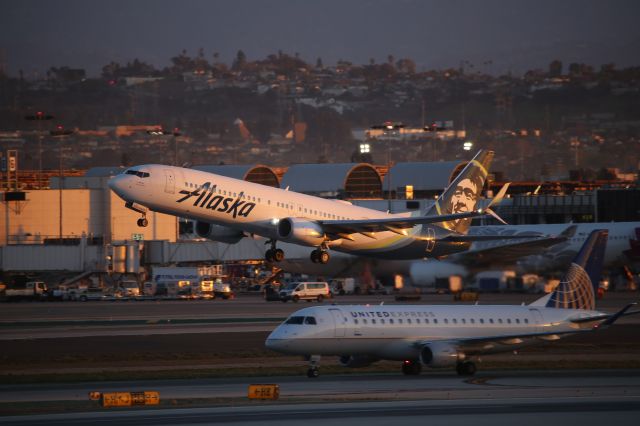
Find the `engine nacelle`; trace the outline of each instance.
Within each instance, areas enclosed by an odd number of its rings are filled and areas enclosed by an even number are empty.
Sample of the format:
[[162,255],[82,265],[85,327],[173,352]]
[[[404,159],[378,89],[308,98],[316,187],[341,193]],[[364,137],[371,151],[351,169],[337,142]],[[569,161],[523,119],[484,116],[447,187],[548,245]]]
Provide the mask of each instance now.
[[467,269],[460,265],[445,261],[416,261],[411,264],[409,273],[413,286],[418,287],[435,287],[436,280],[440,278],[447,278],[454,276],[466,277],[468,273]]
[[194,228],[195,232],[199,237],[229,244],[234,244],[240,241],[244,236],[243,232],[224,226],[208,223],[209,222],[196,221]]
[[425,365],[436,368],[441,367],[448,367],[455,366],[457,362],[464,359],[464,354],[460,353],[455,347],[449,344],[434,342],[423,347],[420,353],[420,362]]
[[339,357],[340,364],[344,367],[355,368],[359,368],[366,367],[379,360],[378,359],[365,355],[344,355]]
[[296,218],[284,218],[279,221],[277,227],[278,239],[283,241],[310,246],[319,246],[325,239],[325,234],[323,229],[317,222]]

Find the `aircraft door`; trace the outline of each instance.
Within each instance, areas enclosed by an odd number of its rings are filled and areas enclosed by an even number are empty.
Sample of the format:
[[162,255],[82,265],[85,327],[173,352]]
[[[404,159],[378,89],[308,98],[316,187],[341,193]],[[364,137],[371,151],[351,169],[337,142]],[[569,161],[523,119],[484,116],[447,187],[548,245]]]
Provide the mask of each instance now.
[[329,309],[334,321],[335,329],[334,337],[345,337],[346,322],[346,318],[343,316],[342,312],[338,309]]
[[535,322],[536,326],[536,331],[541,332],[543,328],[543,325],[544,321],[542,315],[538,309],[529,309],[532,314],[533,321]]
[[169,193],[170,194],[174,194],[175,192],[175,176],[173,171],[168,169],[164,169],[165,175],[165,192]]

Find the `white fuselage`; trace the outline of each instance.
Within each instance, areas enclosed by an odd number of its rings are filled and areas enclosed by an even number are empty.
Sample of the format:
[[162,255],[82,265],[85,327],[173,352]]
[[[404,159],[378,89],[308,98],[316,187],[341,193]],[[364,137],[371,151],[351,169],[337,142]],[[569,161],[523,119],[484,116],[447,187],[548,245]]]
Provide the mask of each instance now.
[[[220,225],[250,234],[254,234],[275,240],[279,239],[277,225],[280,219],[288,217],[302,218],[311,221],[353,220],[408,217],[409,213],[396,215],[353,205],[345,201],[325,199],[196,170],[160,165],[145,165],[134,168],[141,173],[149,173],[145,178],[132,174],[121,174],[111,179],[110,186],[121,198],[159,212]],[[403,235],[388,231],[378,232],[373,236],[367,236],[357,233],[351,234],[350,239],[342,238],[327,242],[329,246],[337,250],[361,254],[371,254],[389,251],[396,247],[401,248],[421,239],[418,225]],[[427,254],[423,251],[416,257],[423,257]],[[301,245],[305,242],[291,241]],[[414,244],[416,249],[422,247]]]
[[495,306],[422,305],[404,306],[396,305],[378,306],[326,306],[305,308],[296,312],[289,317],[314,317],[316,324],[281,324],[267,338],[265,346],[279,352],[304,355],[353,355],[392,360],[416,360],[419,356],[422,342],[453,341],[460,339],[494,337],[496,341],[482,345],[467,354],[500,352],[513,350],[533,342],[507,337],[535,333],[551,333],[534,340],[540,342],[558,339],[552,334],[578,329],[577,325],[568,320],[592,316],[598,312],[583,310],[546,308],[541,306]]
[[[640,227],[640,222],[600,222],[596,223],[578,223],[575,234],[565,242],[554,245],[539,255],[534,255],[529,259],[523,262],[532,263],[536,262],[535,256],[543,268],[545,262],[549,264],[552,258],[565,264],[577,253],[586,239],[593,230],[600,229],[608,229],[609,235],[605,252],[604,265],[606,266],[622,260],[624,251],[630,248],[629,240],[636,238],[635,230]],[[552,235],[559,235],[572,224],[535,224],[531,225],[496,225],[470,228],[469,235],[513,235],[531,233],[531,232]],[[470,247],[468,254],[501,244],[501,240],[491,241],[476,241]]]

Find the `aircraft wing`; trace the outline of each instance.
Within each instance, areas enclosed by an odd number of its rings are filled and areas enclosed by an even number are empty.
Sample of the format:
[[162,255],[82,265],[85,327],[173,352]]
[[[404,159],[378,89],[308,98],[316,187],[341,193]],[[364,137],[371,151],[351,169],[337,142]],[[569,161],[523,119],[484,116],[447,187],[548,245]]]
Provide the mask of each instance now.
[[593,328],[576,328],[575,330],[560,332],[542,332],[536,333],[495,335],[491,336],[459,339],[428,341],[418,341],[413,344],[417,347],[421,348],[432,343],[445,343],[453,346],[467,355],[477,355],[490,352],[497,350],[504,350],[510,346],[519,346],[529,341],[535,340],[552,341],[560,339],[561,336],[566,335],[593,331]]
[[427,224],[443,222],[460,219],[482,216],[487,214],[486,209],[476,211],[453,214],[428,216],[406,217],[396,217],[376,219],[348,220],[333,220],[319,221],[326,233],[331,234],[340,234],[367,233],[389,231],[404,234],[402,231],[413,227],[418,224]]
[[480,264],[489,263],[501,264],[506,263],[513,263],[523,257],[539,253],[545,249],[561,242],[566,241],[566,238],[551,236],[549,237],[530,237],[530,239],[525,241],[509,242],[505,242],[502,244],[484,249],[472,250],[455,255],[455,260],[463,265],[470,264],[477,266]]
[[468,264],[476,266],[486,263],[502,264],[505,263],[513,263],[523,257],[540,253],[541,251],[554,245],[565,241],[572,237],[575,233],[576,225],[572,225],[558,235],[486,235],[449,236],[442,239],[446,241],[468,241],[472,242],[495,241],[501,243],[485,247],[475,248],[473,245],[470,250],[452,256],[456,261],[462,264]]

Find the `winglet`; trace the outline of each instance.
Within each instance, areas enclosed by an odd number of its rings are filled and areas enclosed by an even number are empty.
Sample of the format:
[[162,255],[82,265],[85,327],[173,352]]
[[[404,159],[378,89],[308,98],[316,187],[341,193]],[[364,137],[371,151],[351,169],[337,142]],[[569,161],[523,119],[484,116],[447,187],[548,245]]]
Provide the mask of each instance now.
[[508,223],[501,218],[497,213],[490,208],[486,208],[484,211],[484,213],[486,213],[490,215],[500,222],[505,225],[508,225]]
[[573,237],[574,236],[577,229],[577,225],[574,224],[567,227],[563,232],[558,235],[561,237],[563,237],[569,239]]
[[508,189],[510,182],[506,182],[499,191],[497,195],[493,198],[489,204],[483,211],[485,213],[490,215],[503,224],[507,226],[507,222],[502,219],[491,207],[499,204],[503,199]]
[[497,195],[493,198],[487,207],[488,208],[492,207],[499,204],[503,199],[506,194],[506,193],[511,182],[506,182],[499,191]]

